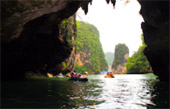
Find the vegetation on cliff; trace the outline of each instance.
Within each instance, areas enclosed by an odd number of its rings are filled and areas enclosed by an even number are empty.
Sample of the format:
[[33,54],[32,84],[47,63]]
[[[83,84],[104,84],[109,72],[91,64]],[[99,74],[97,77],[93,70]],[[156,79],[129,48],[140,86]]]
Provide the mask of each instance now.
[[102,70],[107,70],[107,63],[105,59],[105,56],[103,51],[102,46],[99,39],[99,32],[95,26],[94,25],[79,21],[77,21],[77,31],[76,48],[76,53],[79,54],[80,58],[80,60],[82,63],[82,65],[81,65],[76,64],[76,68],[77,70],[80,69],[80,65],[82,70],[83,68],[89,72],[100,72]]
[[146,57],[143,52],[143,50],[144,50],[146,46],[143,40],[144,40],[142,36],[143,45],[142,43],[142,46],[140,46],[137,52],[132,55],[132,56],[127,59],[126,68],[127,68],[127,72],[130,73],[139,73],[144,72],[142,73],[146,72],[150,72],[152,71],[149,63]]
[[105,58],[109,66],[112,65],[114,58],[114,53],[110,52],[106,52],[105,54]]
[[58,38],[62,41],[63,41],[69,45],[72,49],[70,56],[61,63],[56,66],[56,69],[58,69],[57,72],[67,72],[72,70],[74,65],[75,55],[75,48],[76,44],[75,46],[76,33],[77,29],[76,28],[76,16],[74,15],[72,16],[71,16],[67,19],[63,20],[60,26],[60,38]]
[[129,51],[128,47],[124,44],[117,44],[115,48],[115,56],[114,54],[115,58],[114,56],[114,61],[112,65],[112,68],[115,68],[113,69],[117,68],[118,65],[124,66],[124,65],[126,61],[127,56],[128,58]]

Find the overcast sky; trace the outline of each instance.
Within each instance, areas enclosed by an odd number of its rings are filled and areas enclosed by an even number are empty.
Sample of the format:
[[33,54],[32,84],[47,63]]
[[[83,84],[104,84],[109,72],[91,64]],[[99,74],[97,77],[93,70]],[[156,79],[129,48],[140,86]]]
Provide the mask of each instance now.
[[103,49],[105,53],[108,52],[114,52],[115,45],[119,43],[125,43],[128,47],[130,52],[130,56],[132,55],[134,51],[137,51],[138,47],[142,44],[141,37],[142,32],[141,27],[141,23],[143,20],[143,19],[139,13],[140,9],[140,7],[139,3],[135,0],[127,0],[129,1],[127,5],[126,2],[126,0],[117,0],[116,5],[114,10],[112,3],[108,4],[107,5],[106,0],[93,0],[92,5],[89,5],[89,10],[86,16],[80,7],[79,11],[78,9],[77,16],[77,20],[80,20],[85,21],[96,26],[98,28],[100,35],[100,40],[102,44]]

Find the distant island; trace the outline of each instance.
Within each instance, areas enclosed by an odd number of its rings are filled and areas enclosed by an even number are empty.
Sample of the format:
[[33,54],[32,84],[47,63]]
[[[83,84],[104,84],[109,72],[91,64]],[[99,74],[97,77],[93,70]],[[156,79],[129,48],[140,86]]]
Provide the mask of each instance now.
[[122,74],[126,73],[126,69],[125,64],[127,61],[127,59],[129,55],[129,48],[124,44],[120,44],[122,43],[118,44],[115,46],[115,55],[114,53],[115,58],[112,65],[112,71],[117,74]]
[[108,64],[108,66],[112,65],[114,58],[114,53],[110,52],[106,52],[105,54],[105,58]]

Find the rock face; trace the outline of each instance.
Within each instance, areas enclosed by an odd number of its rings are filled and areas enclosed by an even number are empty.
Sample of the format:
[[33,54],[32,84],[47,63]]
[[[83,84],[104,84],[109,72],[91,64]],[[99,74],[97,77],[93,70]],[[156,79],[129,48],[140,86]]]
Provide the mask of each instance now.
[[[24,0],[16,0],[14,1],[1,1],[2,5],[2,11],[1,9],[2,17],[2,33],[3,33],[1,37],[3,42],[12,40],[14,38],[19,38],[21,33],[24,29],[24,27],[23,26],[27,24],[29,22],[37,18],[45,20],[47,19],[47,17],[53,16],[51,20],[47,20],[47,25],[48,23],[50,27],[50,22],[48,21],[54,22],[52,23],[57,23],[66,17],[68,17],[76,11],[79,5],[78,1],[77,3],[69,3],[64,0],[54,0],[56,1],[48,0],[39,1],[35,0],[30,1]],[[46,15],[46,19],[40,18],[38,18],[44,16],[42,15]],[[70,14],[64,14],[63,15],[64,11],[68,13]],[[76,6],[75,7],[75,9],[74,9],[72,5]],[[72,9],[72,13],[71,11],[69,12],[70,9]],[[38,21],[40,20],[36,20],[35,22]],[[59,13],[56,13],[57,12]],[[56,19],[57,18],[59,19]],[[55,22],[54,21],[55,19]]]
[[149,0],[145,1],[141,0],[138,0],[141,5],[141,13],[143,17],[145,22],[143,24],[142,22],[142,27],[144,35],[144,40],[147,46],[147,47],[144,52],[144,53],[147,57],[152,67],[154,73],[159,76],[160,80],[167,81],[169,81],[169,40],[169,1],[155,1]]
[[41,72],[47,72],[50,68],[54,67],[69,57],[71,53],[73,48],[69,46],[67,42],[62,40],[59,36],[60,36],[60,25],[62,20],[74,14],[81,5],[86,13],[88,9],[86,6],[91,1],[80,1],[68,0],[70,1],[62,0],[45,0],[41,1],[33,0],[30,1],[26,0],[16,0],[14,1],[1,1],[2,11],[1,9],[2,17],[1,33],[2,55],[2,79],[14,79],[23,78],[26,71],[32,71],[36,72],[38,70]]
[[57,72],[61,72],[66,73],[69,71],[73,70],[75,61],[76,49],[76,43],[75,45],[76,41],[77,34],[76,19],[76,15],[74,15],[72,16],[67,19],[63,20],[60,26],[60,36],[59,36],[62,41],[67,43],[69,46],[70,47],[72,48],[71,54],[70,54],[69,58],[65,59],[65,61],[57,65],[57,68],[59,68]]
[[118,44],[117,46],[116,44],[115,51],[114,57],[115,55],[114,60],[112,66],[112,71],[116,74],[122,74],[126,73],[126,69],[125,64],[127,61],[127,59],[129,55],[129,51],[128,47],[124,44]]

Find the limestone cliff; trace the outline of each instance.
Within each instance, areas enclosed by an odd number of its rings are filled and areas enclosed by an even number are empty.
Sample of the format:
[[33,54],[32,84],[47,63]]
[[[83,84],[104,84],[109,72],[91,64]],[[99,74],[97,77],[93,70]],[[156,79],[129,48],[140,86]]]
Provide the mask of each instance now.
[[76,49],[76,63],[78,63],[78,65],[83,67],[89,72],[99,73],[99,72],[103,70],[107,70],[107,63],[105,59],[104,53],[102,48],[101,43],[99,39],[99,33],[97,29],[94,25],[83,22],[78,21],[77,24],[77,32]]
[[75,46],[76,48],[76,40],[77,34],[76,19],[76,15],[74,15],[72,16],[67,19],[63,20],[60,26],[60,38],[69,45],[72,49],[71,53],[68,59],[67,57],[63,62],[58,64],[57,67],[58,68],[59,68],[57,72],[61,72],[60,71],[64,73],[65,71],[65,73],[69,71],[72,71],[73,70],[75,61],[76,50]]
[[128,47],[124,44],[117,44],[115,47],[114,61],[113,62],[112,67],[112,71],[116,74],[122,74],[126,73],[126,69],[125,64],[127,61],[127,59],[129,55],[129,51]]

